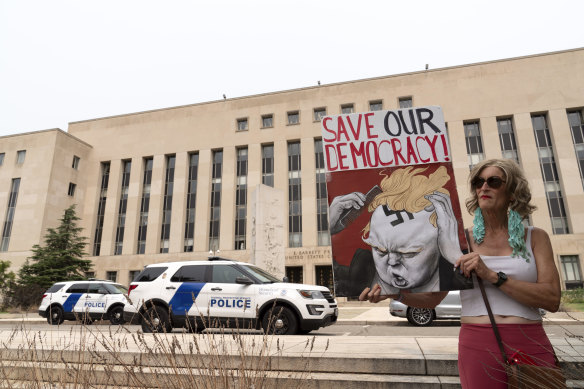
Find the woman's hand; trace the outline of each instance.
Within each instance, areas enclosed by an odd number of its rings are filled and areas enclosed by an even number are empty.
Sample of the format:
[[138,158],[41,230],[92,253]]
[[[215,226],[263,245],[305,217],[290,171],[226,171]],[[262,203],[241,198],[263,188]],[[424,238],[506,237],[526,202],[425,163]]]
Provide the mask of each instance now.
[[482,260],[479,254],[475,252],[471,252],[462,256],[456,261],[455,266],[458,269],[467,277],[470,277],[472,272],[474,271],[478,277],[486,281],[493,283],[497,282],[498,276],[496,272],[487,267],[485,263]]
[[395,299],[398,295],[387,295],[381,296],[381,286],[377,283],[371,288],[365,288],[362,292],[359,297],[359,301],[368,301],[372,303],[377,303],[386,299],[390,297]]
[[[443,193],[437,191],[433,193],[425,196],[425,198],[431,202],[433,208],[437,215],[438,243],[442,256],[453,264],[461,257],[462,253],[460,246],[458,234],[458,224],[451,203],[450,197]],[[426,209],[430,211],[427,207]]]

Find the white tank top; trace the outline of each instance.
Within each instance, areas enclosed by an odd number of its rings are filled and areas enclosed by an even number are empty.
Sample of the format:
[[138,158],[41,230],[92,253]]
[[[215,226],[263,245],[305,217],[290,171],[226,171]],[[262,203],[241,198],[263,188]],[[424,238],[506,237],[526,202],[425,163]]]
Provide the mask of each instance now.
[[[491,256],[481,255],[483,262],[492,270],[496,272],[502,271],[507,274],[510,278],[523,281],[532,282],[537,282],[537,269],[531,243],[531,237],[532,227],[528,227],[526,242],[527,251],[530,255],[529,262],[524,258],[519,256],[515,257],[507,256]],[[493,314],[508,316],[516,316],[532,320],[541,320],[541,316],[538,309],[527,306],[510,297],[498,288],[493,285],[489,282],[483,282],[485,289]],[[474,289],[461,290],[462,316],[477,316],[488,315],[476,278],[477,277],[473,277]]]

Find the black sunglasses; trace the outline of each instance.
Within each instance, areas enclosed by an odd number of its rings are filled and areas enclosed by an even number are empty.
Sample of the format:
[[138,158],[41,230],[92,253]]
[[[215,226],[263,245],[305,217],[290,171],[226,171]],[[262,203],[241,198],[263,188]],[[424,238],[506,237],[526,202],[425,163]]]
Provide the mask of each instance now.
[[475,177],[471,182],[471,184],[474,189],[478,189],[483,187],[484,183],[486,182],[489,187],[493,189],[497,189],[501,187],[503,183],[507,183],[501,177],[495,176],[491,176],[486,179],[481,177]]

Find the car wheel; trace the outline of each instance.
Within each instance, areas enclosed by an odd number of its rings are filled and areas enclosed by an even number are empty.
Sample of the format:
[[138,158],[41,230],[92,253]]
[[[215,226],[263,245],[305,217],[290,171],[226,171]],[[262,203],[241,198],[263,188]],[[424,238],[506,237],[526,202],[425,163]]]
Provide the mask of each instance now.
[[144,313],[144,316],[141,321],[141,325],[143,333],[150,333],[155,332],[160,333],[167,332],[171,332],[172,328],[169,318],[168,311],[164,308],[160,306],[150,306]]
[[109,311],[108,317],[109,315],[109,320],[112,325],[120,325],[124,323],[125,322],[123,316],[123,307],[119,305],[114,307]]
[[297,333],[298,329],[298,323],[295,315],[290,308],[282,306],[276,306],[265,313],[262,319],[262,327],[267,334],[282,335],[293,335]]
[[408,307],[406,315],[408,321],[412,324],[418,326],[428,326],[433,322],[434,318],[434,310],[427,308],[418,308]]
[[47,318],[48,323],[52,325],[60,325],[64,320],[64,312],[62,308],[58,306],[52,306],[48,308],[47,313],[48,313]]

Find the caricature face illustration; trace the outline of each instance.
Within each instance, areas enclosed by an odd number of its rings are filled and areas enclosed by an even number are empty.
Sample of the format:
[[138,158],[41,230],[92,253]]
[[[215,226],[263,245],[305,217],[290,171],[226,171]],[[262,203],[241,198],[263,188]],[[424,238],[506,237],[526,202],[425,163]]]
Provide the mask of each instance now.
[[438,244],[438,230],[428,221],[432,213],[425,210],[414,213],[390,210],[387,206],[379,206],[372,214],[370,224],[370,234],[364,241],[371,246],[376,269],[381,281],[391,286],[402,289],[409,289],[418,287],[427,283],[436,270],[440,256]]

